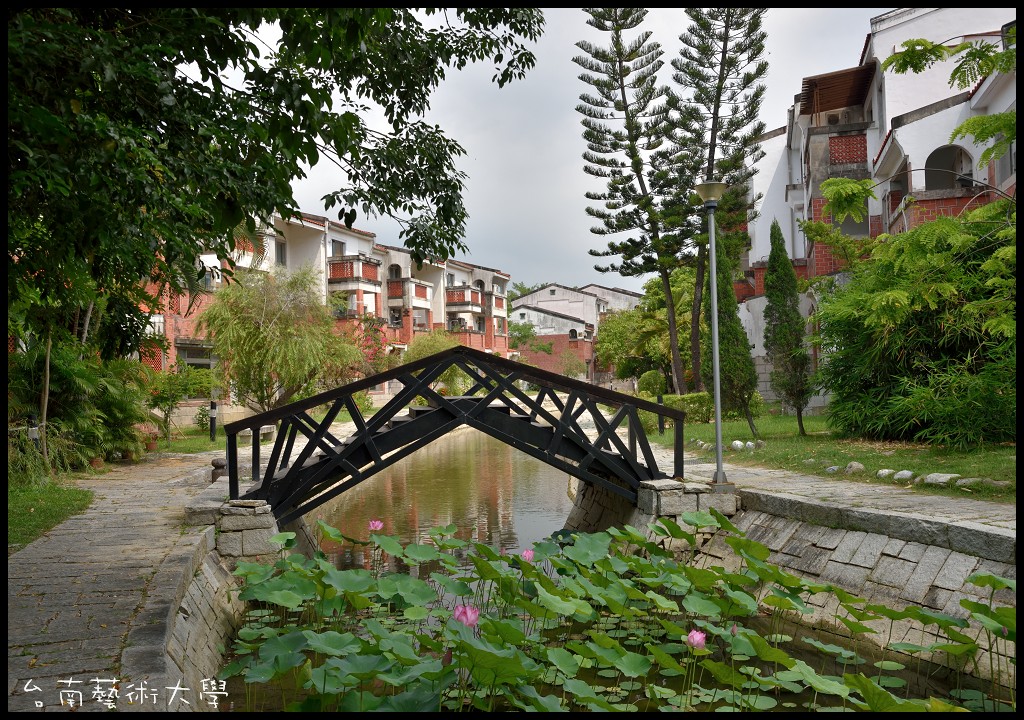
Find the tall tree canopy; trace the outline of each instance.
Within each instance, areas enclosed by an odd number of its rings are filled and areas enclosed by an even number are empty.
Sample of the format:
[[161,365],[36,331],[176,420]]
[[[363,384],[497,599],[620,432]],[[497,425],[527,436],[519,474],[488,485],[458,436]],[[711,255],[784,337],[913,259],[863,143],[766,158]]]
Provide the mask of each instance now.
[[[691,25],[679,38],[682,44],[678,57],[671,60],[676,91],[669,101],[684,130],[678,137],[690,143],[683,153],[696,157],[703,166],[696,175],[700,179],[716,179],[724,182],[730,187],[716,210],[716,245],[723,247],[734,260],[741,248],[750,245],[745,226],[760,197],[750,195],[748,185],[763,154],[758,140],[765,130],[764,123],[758,120],[765,89],[763,81],[768,71],[768,63],[764,58],[766,34],[762,28],[766,8],[686,8]],[[708,246],[706,242],[697,245],[694,260],[697,272],[691,318],[691,361],[695,376],[702,377],[700,342],[700,315],[707,272]],[[719,304],[720,315],[728,310]]]
[[609,35],[609,45],[601,47],[582,40],[576,44],[585,54],[573,59],[585,72],[578,77],[595,92],[581,94],[577,111],[582,114],[583,136],[587,144],[584,172],[607,182],[604,191],[586,193],[587,199],[600,202],[600,207],[587,207],[587,214],[601,222],[590,230],[597,235],[612,236],[629,233],[624,239],[610,240],[605,249],[588,251],[595,257],[619,257],[619,262],[594,266],[599,272],[616,272],[627,277],[657,273],[667,300],[666,319],[670,341],[672,378],[676,392],[685,393],[687,388],[680,351],[670,275],[679,264],[678,255],[689,236],[687,224],[679,222],[680,188],[689,188],[696,166],[686,164],[693,156],[680,151],[666,103],[667,88],[657,85],[657,74],[663,66],[661,45],[651,40],[651,31],[639,30],[649,11],[642,8],[585,8],[590,17],[587,24]]
[[770,230],[771,247],[765,274],[764,340],[767,359],[771,366],[770,383],[783,402],[795,411],[800,435],[806,435],[802,418],[803,410],[807,405],[813,392],[810,355],[805,345],[805,334],[806,321],[800,312],[797,276],[787,251],[781,227],[777,220],[773,220]]
[[[83,8],[19,7],[8,14],[8,161],[9,305],[88,304],[71,293],[126,297],[128,310],[143,298],[126,288],[148,279],[182,290],[204,251],[228,259],[234,246],[232,230],[242,222],[250,227],[275,212],[287,217],[296,211],[290,183],[323,158],[338,165],[347,173],[348,183],[325,194],[326,205],[339,207],[339,217],[351,226],[358,213],[389,215],[405,223],[400,236],[416,258],[462,251],[466,213],[461,197],[463,177],[453,162],[464,150],[437,127],[421,122],[432,93],[450,68],[491,61],[499,86],[523,75],[535,62],[522,41],[538,38],[544,25],[541,10],[525,8],[171,8],[165,7]],[[371,104],[382,109],[390,126],[382,131],[366,123]],[[266,44],[276,31],[276,47]]]

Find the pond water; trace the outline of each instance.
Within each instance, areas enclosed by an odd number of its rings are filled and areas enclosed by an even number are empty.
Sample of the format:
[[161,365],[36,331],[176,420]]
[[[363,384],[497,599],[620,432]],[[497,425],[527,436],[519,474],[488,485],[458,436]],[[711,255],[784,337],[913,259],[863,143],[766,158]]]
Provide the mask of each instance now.
[[[426,446],[305,516],[310,528],[319,519],[349,537],[368,540],[370,520],[379,520],[384,524],[379,533],[397,537],[403,544],[426,541],[432,528],[452,524],[458,528],[456,538],[483,543],[514,554],[562,529],[572,507],[568,475],[475,429],[465,428]],[[351,548],[324,547],[325,552],[336,558],[340,567],[364,564],[358,554],[351,556]]]

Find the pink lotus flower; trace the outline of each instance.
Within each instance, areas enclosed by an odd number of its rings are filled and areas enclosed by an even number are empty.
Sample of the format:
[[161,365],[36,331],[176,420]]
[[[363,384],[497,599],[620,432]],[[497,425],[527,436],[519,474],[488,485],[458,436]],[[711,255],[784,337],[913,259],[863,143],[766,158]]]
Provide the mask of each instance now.
[[731,635],[735,637],[737,635],[738,629],[736,624],[734,623],[731,628],[730,631]]
[[534,551],[531,549],[525,549],[521,554],[522,559],[528,562],[532,562],[534,558]]
[[372,532],[381,531],[384,527],[384,523],[380,520],[369,520],[369,530]]
[[690,631],[687,637],[687,645],[695,649],[701,650],[705,648],[706,644],[706,634],[703,632],[695,629]]
[[458,621],[471,628],[476,627],[479,617],[479,609],[472,606],[465,606],[459,605],[455,607],[453,616]]

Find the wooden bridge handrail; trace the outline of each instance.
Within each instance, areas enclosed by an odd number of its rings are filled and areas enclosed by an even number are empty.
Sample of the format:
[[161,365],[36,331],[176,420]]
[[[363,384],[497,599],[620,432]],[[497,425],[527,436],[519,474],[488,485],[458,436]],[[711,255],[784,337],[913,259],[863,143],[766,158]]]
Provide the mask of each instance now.
[[458,346],[419,360],[411,362],[337,388],[320,393],[312,397],[242,419],[224,424],[225,433],[229,435],[271,423],[324,404],[344,398],[358,392],[372,388],[382,383],[423,370],[447,359],[461,356],[487,363],[499,368],[520,373],[521,379],[554,389],[584,393],[614,406],[629,405],[681,422],[685,421],[685,412],[633,396],[603,388],[597,385],[573,379],[529,365],[464,346]]

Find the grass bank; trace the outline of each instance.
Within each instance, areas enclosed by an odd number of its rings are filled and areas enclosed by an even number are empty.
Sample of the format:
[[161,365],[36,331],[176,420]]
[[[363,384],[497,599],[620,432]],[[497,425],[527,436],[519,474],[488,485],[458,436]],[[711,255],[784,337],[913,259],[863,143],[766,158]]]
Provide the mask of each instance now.
[[69,517],[79,514],[89,507],[93,497],[92,491],[76,487],[70,477],[62,477],[57,479],[24,485],[8,485],[8,556],[20,549]]
[[[967,478],[986,478],[996,482],[965,488],[947,488],[918,484],[913,486],[916,491],[953,496],[977,498],[1000,502],[1015,502],[1016,466],[1016,443],[986,446],[965,451],[956,451],[914,443],[838,438],[831,432],[822,416],[804,417],[805,436],[799,435],[795,416],[767,415],[756,420],[755,424],[765,445],[759,449],[736,451],[731,448],[732,441],[752,442],[751,432],[745,420],[722,422],[723,461],[735,465],[781,469],[812,475],[829,476],[828,467],[838,467],[840,475],[850,462],[860,462],[866,470],[856,475],[843,475],[844,479],[876,484],[911,485],[913,481],[898,481],[891,478],[876,478],[876,472],[882,469],[908,470],[918,476],[934,473],[952,473]],[[688,452],[704,460],[715,460],[713,448],[702,450],[695,442],[699,440],[713,446],[715,439],[715,424],[686,424],[684,435]],[[652,434],[651,440],[669,447],[673,442],[673,432],[668,428],[665,434]]]

